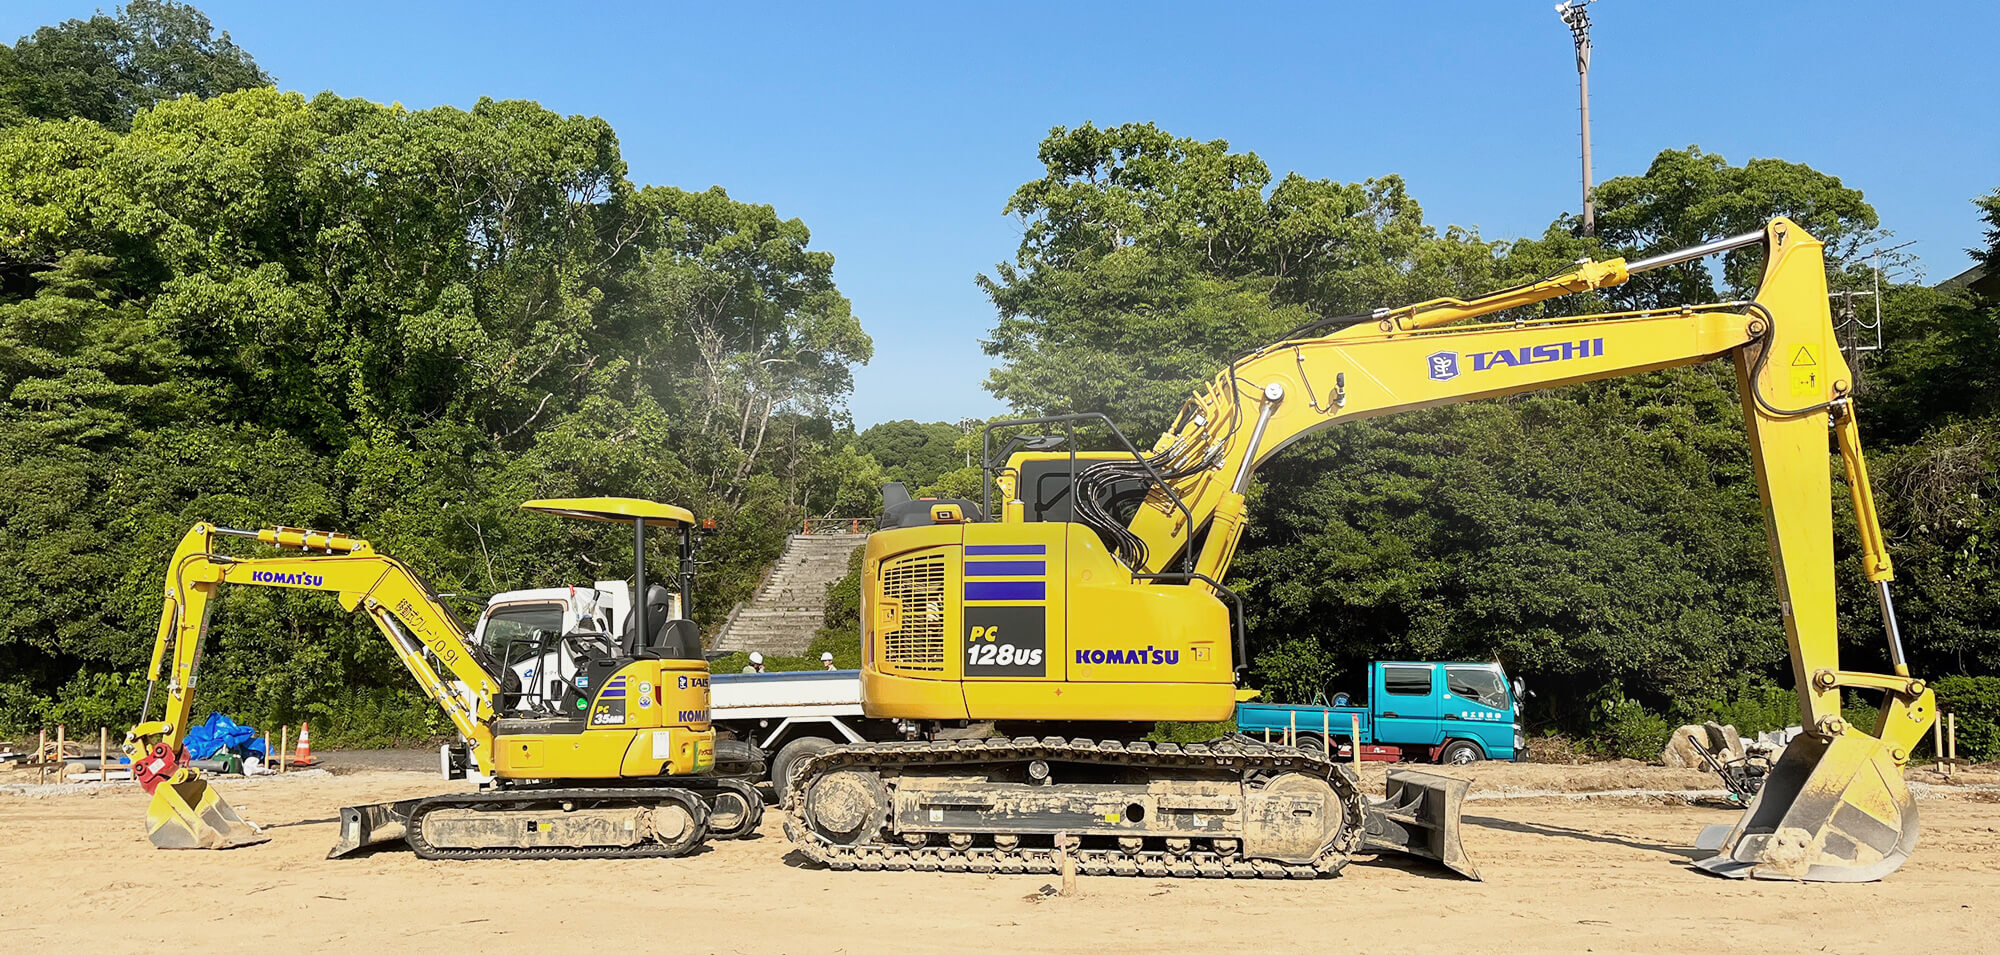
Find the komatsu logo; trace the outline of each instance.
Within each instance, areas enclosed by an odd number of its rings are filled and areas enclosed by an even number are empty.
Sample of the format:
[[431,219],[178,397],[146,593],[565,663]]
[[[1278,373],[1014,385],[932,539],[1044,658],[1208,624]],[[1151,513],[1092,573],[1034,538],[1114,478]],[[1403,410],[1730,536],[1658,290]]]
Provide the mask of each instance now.
[[1178,664],[1181,652],[1177,649],[1164,649],[1149,645],[1143,648],[1100,650],[1075,650],[1075,662],[1095,664],[1134,664],[1173,665]]
[[[1482,352],[1469,354],[1471,372],[1479,372],[1502,367],[1511,367],[1603,356],[1606,352],[1603,337]],[[1457,377],[1461,370],[1459,353],[1439,352],[1426,357],[1428,373],[1431,380],[1444,381]]]
[[259,583],[286,584],[304,586],[323,586],[323,577],[320,575],[296,572],[288,573],[265,571],[253,571],[252,581]]

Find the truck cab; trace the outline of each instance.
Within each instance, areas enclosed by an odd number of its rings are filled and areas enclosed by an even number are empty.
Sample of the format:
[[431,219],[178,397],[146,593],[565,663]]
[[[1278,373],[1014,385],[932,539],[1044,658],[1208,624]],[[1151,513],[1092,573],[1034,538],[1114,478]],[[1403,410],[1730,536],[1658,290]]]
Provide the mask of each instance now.
[[1526,690],[1519,680],[1510,680],[1499,663],[1380,661],[1368,665],[1365,701],[1353,701],[1347,693],[1319,694],[1311,705],[1243,703],[1236,708],[1239,731],[1285,740],[1303,748],[1351,758],[1357,745],[1362,759],[1379,761],[1414,760],[1465,764],[1486,759],[1515,760],[1526,756],[1520,725],[1520,699]]

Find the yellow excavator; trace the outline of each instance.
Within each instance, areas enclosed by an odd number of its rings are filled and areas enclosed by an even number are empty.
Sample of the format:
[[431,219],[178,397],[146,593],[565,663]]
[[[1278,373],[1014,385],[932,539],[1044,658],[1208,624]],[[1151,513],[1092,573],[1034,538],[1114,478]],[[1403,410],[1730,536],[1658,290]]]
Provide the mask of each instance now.
[[[685,854],[712,836],[730,839],[756,830],[762,802],[751,783],[715,776],[715,737],[709,718],[709,676],[697,625],[672,613],[673,593],[646,580],[645,545],[649,527],[678,534],[680,607],[692,607],[696,538],[693,516],[683,508],[638,499],[600,498],[530,500],[524,509],[581,520],[619,522],[632,527],[636,600],[621,634],[589,621],[560,633],[538,631],[485,646],[475,643],[427,582],[410,567],[350,535],[281,527],[251,531],[197,524],[185,535],[170,561],[144,710],[124,742],[137,778],[153,797],[148,810],[148,837],[161,848],[222,848],[264,841],[200,776],[184,748],[212,600],[225,584],[330,592],[347,611],[367,613],[427,696],[446,711],[463,742],[443,755],[461,777],[474,768],[486,783],[481,790],[341,809],[341,838],[329,858],[400,836],[422,857],[438,859],[671,857]],[[253,540],[286,553],[233,557],[217,551],[218,537]],[[153,695],[164,675],[165,711],[150,720]]]
[[[998,422],[987,430],[985,502],[889,499],[863,560],[863,698],[867,716],[902,721],[907,741],[835,747],[797,763],[790,776],[789,840],[831,868],[1049,871],[1059,864],[1059,834],[1085,873],[1203,876],[1311,877],[1336,871],[1364,847],[1414,852],[1473,875],[1456,830],[1464,782],[1409,772],[1392,775],[1387,800],[1363,800],[1352,772],[1318,754],[1233,736],[1191,746],[1144,741],[1154,721],[1225,721],[1237,700],[1244,633],[1240,604],[1223,584],[1245,522],[1245,488],[1258,465],[1305,435],[1347,421],[1723,359],[1734,363],[1805,728],[1733,831],[1705,841],[1719,852],[1699,865],[1722,876],[1835,881],[1877,880],[1900,866],[1917,842],[1917,817],[1900,770],[1934,718],[1933,694],[1909,673],[1888,587],[1892,575],[1858,441],[1852,379],[1829,318],[1822,244],[1793,222],[1776,218],[1760,231],[1634,262],[1584,260],[1561,275],[1467,300],[1449,298],[1312,324],[1230,362],[1147,453],[1138,451],[1103,414]],[[1766,268],[1754,299],[1608,314],[1463,322],[1626,281],[1630,275],[1749,246],[1762,246]],[[1829,432],[1841,458],[1860,531],[1863,564],[1886,621],[1889,674],[1841,669],[1836,626]],[[1842,719],[1841,695],[1850,690],[1882,694],[1881,714],[1871,728]],[[993,426],[1063,427],[1073,438],[1018,437],[994,453]],[[1075,450],[1076,427],[1110,433],[1110,451]]]

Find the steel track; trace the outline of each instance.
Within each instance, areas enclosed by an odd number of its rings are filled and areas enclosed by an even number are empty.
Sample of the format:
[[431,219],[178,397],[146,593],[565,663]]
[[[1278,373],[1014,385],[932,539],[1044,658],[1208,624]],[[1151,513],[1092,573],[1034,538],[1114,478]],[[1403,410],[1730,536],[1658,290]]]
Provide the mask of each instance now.
[[[1343,827],[1310,864],[1279,863],[1192,847],[1181,853],[1163,849],[1080,848],[1073,853],[1078,872],[1089,875],[1209,878],[1316,878],[1338,874],[1360,847],[1366,826],[1357,782],[1347,767],[1299,750],[1236,737],[1200,744],[1020,738],[1012,739],[881,743],[839,746],[814,755],[794,769],[793,806],[800,807],[803,793],[815,777],[846,768],[914,772],[950,771],[951,766],[1050,760],[1172,771],[1226,768],[1241,778],[1260,773],[1304,772],[1325,779],[1344,802]],[[878,842],[849,846],[832,842],[804,822],[802,809],[795,808],[786,818],[786,836],[808,856],[836,870],[939,871],[1052,874],[1059,871],[1061,858],[1054,848],[932,845],[911,846],[894,839],[885,818]]]
[[[706,802],[699,793],[681,788],[611,788],[601,789],[525,790],[442,795],[424,799],[412,809],[404,836],[418,857],[439,860],[503,859],[588,859],[669,858],[684,855],[708,841]],[[677,802],[689,812],[694,824],[692,832],[671,845],[654,843],[634,846],[457,848],[431,845],[423,836],[423,819],[429,812],[446,808],[486,808],[508,806],[520,811],[554,807],[565,801],[597,803],[644,803]]]

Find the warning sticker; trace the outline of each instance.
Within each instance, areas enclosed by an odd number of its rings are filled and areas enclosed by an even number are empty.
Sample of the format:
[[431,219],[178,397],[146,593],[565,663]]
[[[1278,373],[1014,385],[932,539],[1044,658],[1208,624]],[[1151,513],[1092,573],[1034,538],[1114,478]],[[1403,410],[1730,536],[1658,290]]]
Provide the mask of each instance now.
[[1807,345],[1800,345],[1793,355],[1790,364],[1790,393],[1793,398],[1818,398],[1824,390],[1820,375],[1821,371],[1813,346]]

